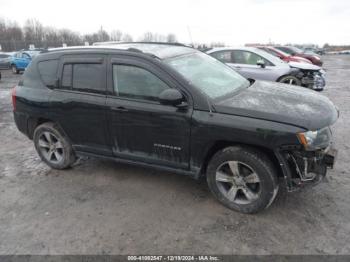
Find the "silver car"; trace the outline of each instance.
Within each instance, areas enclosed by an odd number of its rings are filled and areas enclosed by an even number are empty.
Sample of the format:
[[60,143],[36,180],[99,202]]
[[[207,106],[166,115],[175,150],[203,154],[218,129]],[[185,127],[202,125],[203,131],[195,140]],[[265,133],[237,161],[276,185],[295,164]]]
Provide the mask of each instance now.
[[227,47],[223,48],[214,48],[205,52],[227,64],[246,78],[271,81],[302,86],[319,91],[323,90],[325,83],[325,72],[319,67],[311,64],[305,63],[290,62],[288,63],[260,49],[252,47],[230,48]]

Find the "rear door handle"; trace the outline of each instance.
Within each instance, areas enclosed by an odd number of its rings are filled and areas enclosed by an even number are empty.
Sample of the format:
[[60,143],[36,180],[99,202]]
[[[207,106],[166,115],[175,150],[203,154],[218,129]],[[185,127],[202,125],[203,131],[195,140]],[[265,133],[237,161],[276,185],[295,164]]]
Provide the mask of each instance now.
[[126,108],[122,106],[117,106],[119,107],[112,107],[110,108],[114,111],[126,112],[129,110],[127,109]]

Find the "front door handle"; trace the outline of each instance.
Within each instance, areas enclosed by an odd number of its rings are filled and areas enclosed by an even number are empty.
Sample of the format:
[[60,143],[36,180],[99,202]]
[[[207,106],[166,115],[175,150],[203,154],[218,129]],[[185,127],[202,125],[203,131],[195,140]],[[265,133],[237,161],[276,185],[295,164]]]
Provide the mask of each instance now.
[[110,108],[114,111],[126,112],[129,110],[127,109],[126,108],[122,106],[117,106],[119,107],[112,107]]

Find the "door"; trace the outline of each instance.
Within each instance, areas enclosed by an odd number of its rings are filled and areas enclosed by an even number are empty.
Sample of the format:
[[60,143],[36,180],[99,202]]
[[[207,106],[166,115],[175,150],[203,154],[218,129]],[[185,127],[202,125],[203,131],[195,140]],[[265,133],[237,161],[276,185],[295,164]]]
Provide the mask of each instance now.
[[13,61],[15,65],[17,68],[18,69],[22,69],[23,67],[23,63],[22,54],[20,51],[18,54],[17,52],[14,56],[14,57]]
[[15,57],[15,62],[17,69],[25,69],[29,63],[30,61],[30,56],[28,54],[21,52],[19,53],[17,53]]
[[75,150],[107,155],[112,155],[111,148],[108,144],[107,140],[106,113],[106,64],[104,56],[90,54],[82,56],[64,56],[61,60],[59,72],[59,88],[54,89],[50,99],[52,107],[50,111],[52,118],[58,122],[71,141]]
[[[231,63],[228,64],[239,72],[245,77],[254,79],[261,80],[275,81],[274,67],[272,63],[267,60],[259,55],[253,52],[242,50],[233,50],[231,56]],[[258,65],[258,61],[263,61],[265,66]]]
[[25,69],[29,64],[31,61],[31,57],[30,55],[26,53],[22,53],[21,64],[21,68]]
[[172,167],[185,169],[189,169],[189,160],[190,132],[192,109],[192,103],[187,93],[180,89],[189,105],[187,109],[180,109],[174,106],[163,105],[159,103],[158,97],[161,92],[169,88],[178,88],[179,86],[168,76],[158,68],[149,62],[140,60],[136,61],[134,57],[132,60],[118,58],[114,57],[111,60],[109,77],[112,93],[107,99],[107,105],[109,109],[110,137],[114,155],[119,158]]

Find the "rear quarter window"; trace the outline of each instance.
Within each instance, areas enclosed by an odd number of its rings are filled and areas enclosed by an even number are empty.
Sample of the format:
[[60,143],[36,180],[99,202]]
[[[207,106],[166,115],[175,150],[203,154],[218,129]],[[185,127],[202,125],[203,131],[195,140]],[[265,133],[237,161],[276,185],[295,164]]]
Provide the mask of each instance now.
[[38,69],[42,82],[46,85],[51,85],[57,78],[58,60],[46,60],[48,61],[44,61],[38,62]]

